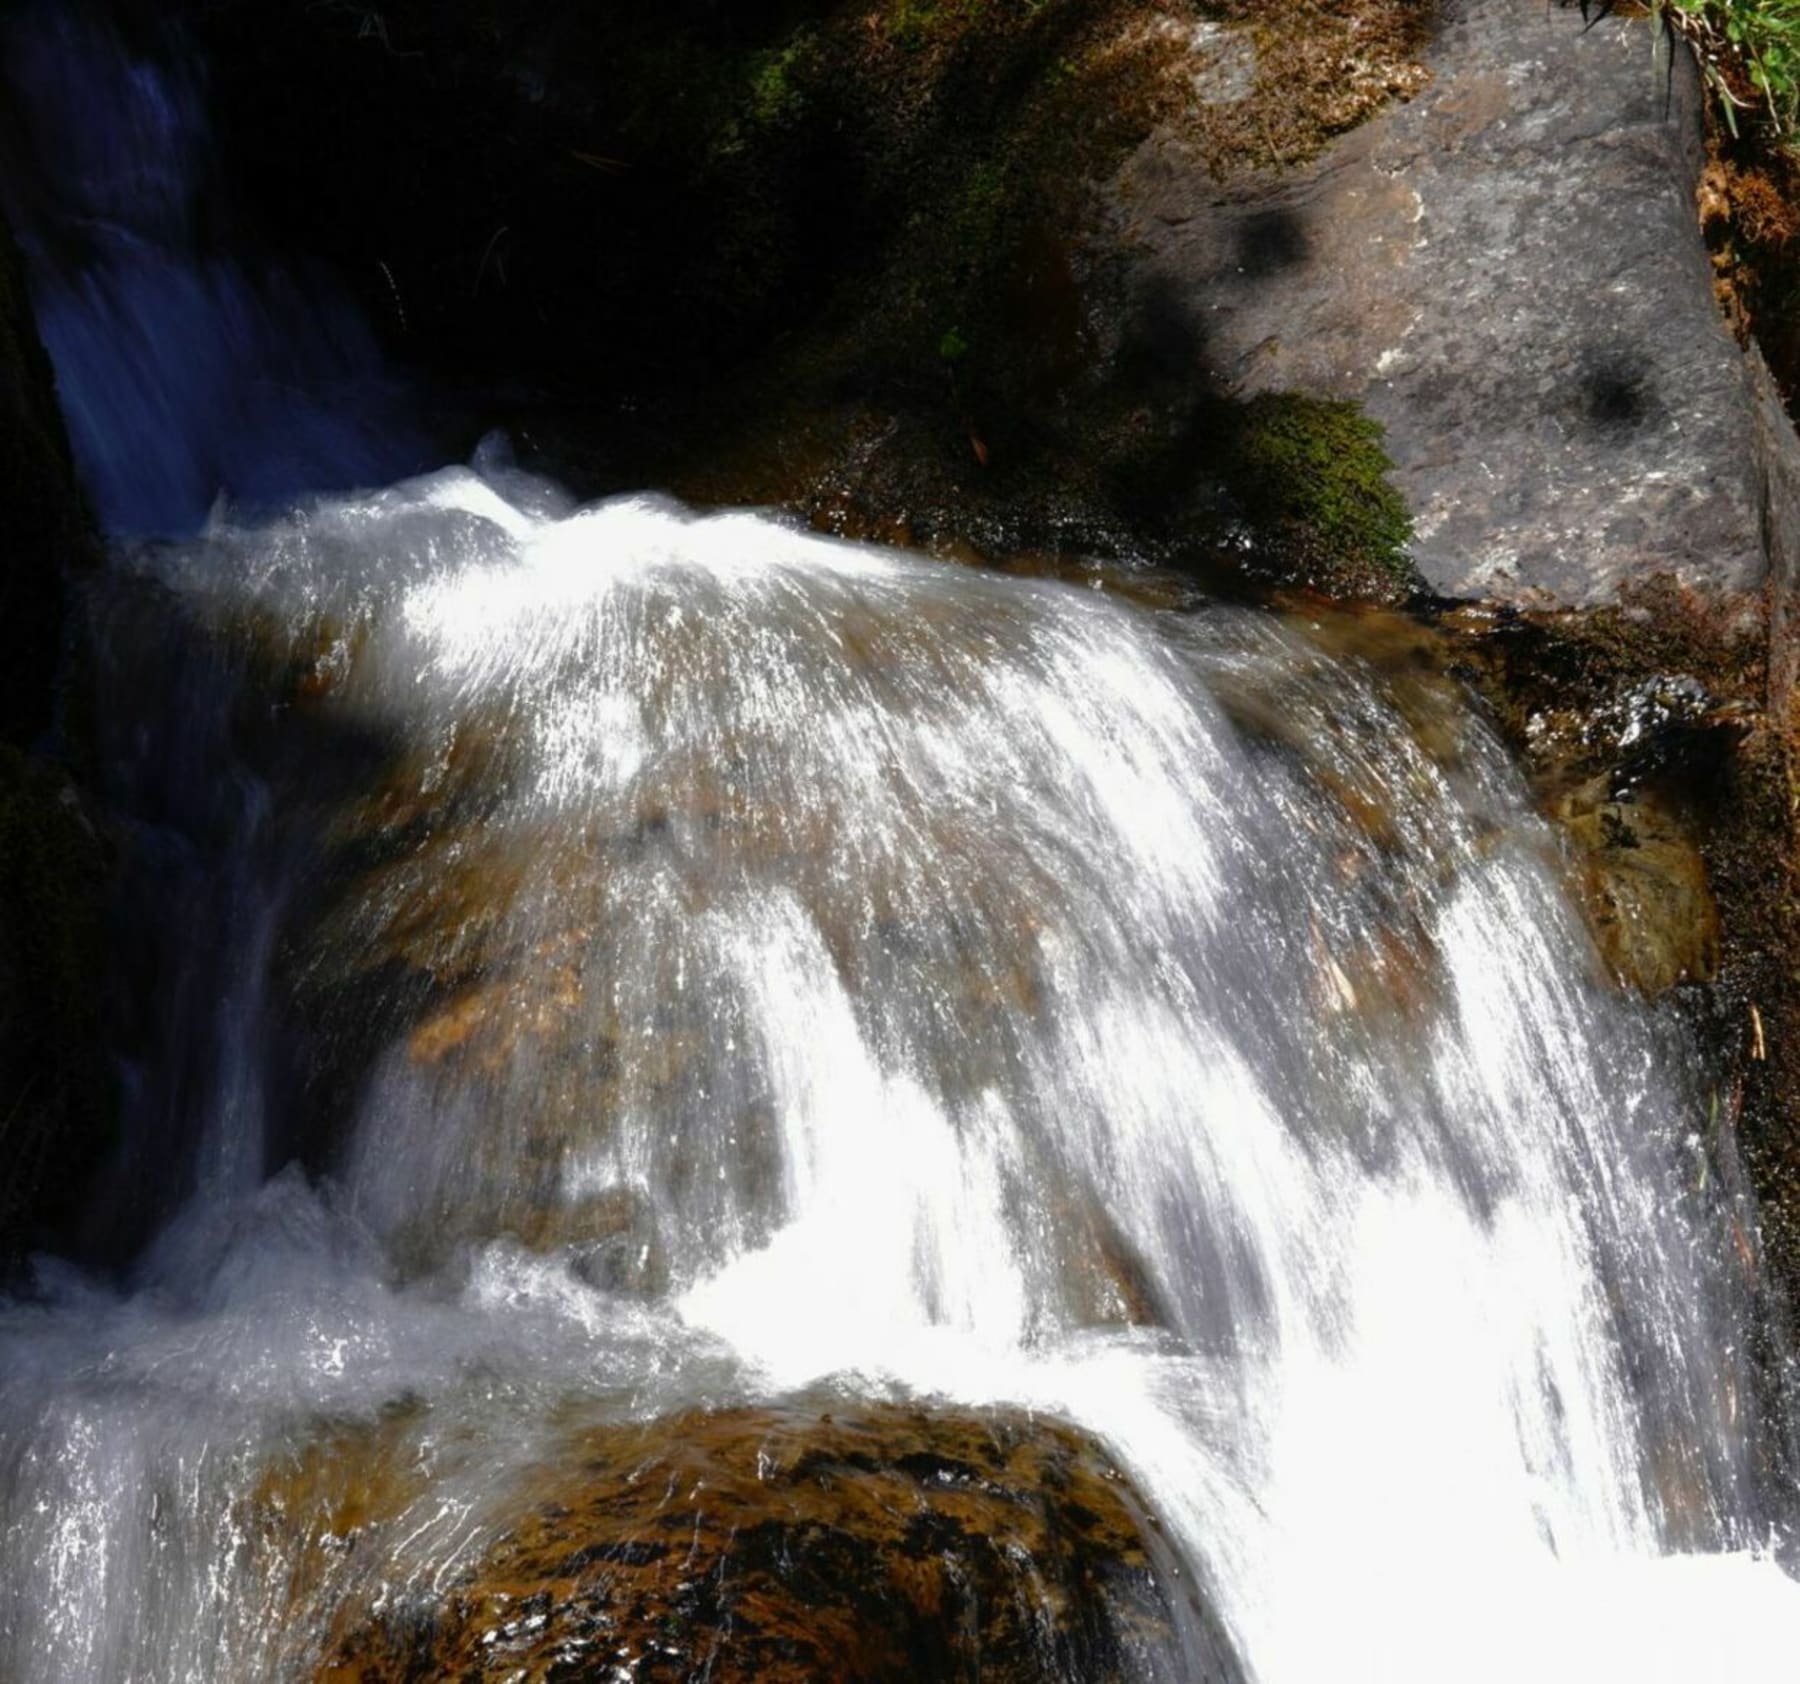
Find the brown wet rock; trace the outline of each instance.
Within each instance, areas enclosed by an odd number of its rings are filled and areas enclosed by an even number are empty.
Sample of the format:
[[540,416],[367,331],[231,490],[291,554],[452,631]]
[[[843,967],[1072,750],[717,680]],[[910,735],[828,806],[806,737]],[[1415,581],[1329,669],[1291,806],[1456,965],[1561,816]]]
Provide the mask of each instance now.
[[1760,728],[1756,699],[1764,674],[1755,639],[1723,611],[1665,579],[1628,594],[1622,604],[1586,613],[1488,614],[1456,609],[1439,622],[1458,650],[1452,661],[1494,707],[1497,722],[1520,757],[1540,805],[1569,841],[1573,886],[1603,959],[1616,979],[1649,995],[1719,978],[1730,945],[1714,888],[1715,877],[1737,847],[1741,819],[1730,798],[1746,737]]
[[[671,1235],[657,1228],[641,1191],[613,1183],[622,1127],[658,1129],[655,1200],[682,1210],[691,1250],[722,1246],[731,1209],[777,1207],[780,1159],[775,1118],[752,1083],[738,1078],[706,1021],[704,992],[681,988],[680,973],[693,957],[671,942],[644,973],[618,956],[629,951],[632,897],[671,893],[694,918],[703,911],[709,880],[685,865],[691,852],[741,846],[776,864],[795,848],[819,847],[768,793],[751,796],[713,765],[678,765],[650,791],[575,821],[516,812],[508,803],[518,744],[505,733],[458,727],[455,744],[396,755],[374,790],[333,817],[324,895],[296,908],[287,945],[289,997],[314,1034],[313,1101],[321,1118],[315,1156],[328,1164],[344,1148],[344,1125],[370,1102],[425,1114],[456,1142],[387,1235],[405,1271],[433,1268],[464,1243],[506,1236],[535,1249],[567,1251],[577,1272],[609,1291],[656,1296],[669,1285]],[[761,1225],[734,1238],[752,1244],[767,1236]]]
[[564,1460],[537,1468],[518,1496],[516,1515],[479,1562],[439,1595],[397,1594],[340,1616],[316,1684],[391,1684],[427,1678],[506,1681],[705,1678],[730,1681],[975,1679],[998,1680],[1169,1678],[1228,1681],[1240,1676],[1214,1623],[1194,1605],[1135,1493],[1105,1457],[1070,1427],[1004,1415],[945,1416],[879,1403],[828,1415],[778,1408],[725,1410],[585,1433]]
[[322,1422],[266,1461],[243,1506],[244,1535],[250,1551],[271,1563],[278,1562],[290,1643],[303,1651],[309,1631],[315,1646],[333,1601],[342,1594],[347,1566],[429,1490],[431,1461],[417,1436],[429,1413],[419,1403],[401,1400],[372,1422]]
[[[1304,636],[1331,655],[1373,669],[1428,761],[1449,770],[1467,753],[1470,687],[1487,702],[1522,762],[1537,805],[1567,841],[1571,884],[1606,966],[1617,981],[1650,995],[1716,978],[1721,964],[1721,925],[1706,858],[1718,832],[1720,783],[1754,717],[1743,698],[1761,674],[1753,640],[1667,580],[1612,608],[1584,614],[1523,614],[1464,604],[1426,621],[1407,614],[1282,598]],[[1335,951],[1321,963],[1326,997],[1417,999],[1434,968],[1400,927],[1381,926],[1380,944],[1358,958]],[[1365,768],[1314,767],[1361,835],[1383,846],[1407,794],[1371,780]],[[1318,721],[1237,703],[1250,724],[1301,754],[1316,755],[1327,734]]]
[[[1736,1175],[1739,1147],[1759,1207],[1755,1224],[1734,1223],[1712,1242],[1768,1304],[1762,1406],[1779,1416],[1780,1344],[1800,1296],[1800,970],[1800,879],[1794,827],[1800,786],[1787,655],[1760,624],[1746,627],[1733,608],[1662,577],[1629,589],[1618,604],[1588,611],[1524,611],[1464,604],[1435,617],[1455,649],[1453,668],[1479,691],[1546,811],[1575,819],[1571,858],[1598,946],[1622,978],[1649,986],[1674,983],[1696,1032],[1715,1117],[1706,1139],[1720,1147],[1720,1175]],[[1679,987],[1683,973],[1712,979],[1704,990]]]
[[1058,1271],[1069,1317],[1079,1327],[1114,1326],[1160,1327],[1168,1325],[1168,1312],[1150,1270],[1102,1201],[1089,1190],[1071,1183],[1060,1196],[1053,1216],[1058,1233]]
[[1683,982],[1710,982],[1718,974],[1720,925],[1701,851],[1688,830],[1654,799],[1619,801],[1610,799],[1604,778],[1573,791],[1559,805],[1556,818],[1579,852],[1580,885],[1600,952],[1616,978],[1647,994],[1659,994]]

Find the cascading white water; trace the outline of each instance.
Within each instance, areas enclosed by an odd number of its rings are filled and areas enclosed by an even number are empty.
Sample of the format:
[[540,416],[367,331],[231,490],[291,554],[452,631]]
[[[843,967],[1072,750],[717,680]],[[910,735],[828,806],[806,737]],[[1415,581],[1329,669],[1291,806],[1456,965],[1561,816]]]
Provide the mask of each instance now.
[[[1101,592],[832,543],[751,514],[697,517],[642,499],[576,511],[520,475],[457,471],[131,557],[95,620],[143,719],[114,745],[131,787],[191,780],[157,806],[190,831],[223,781],[235,791],[216,863],[234,892],[179,902],[169,951],[222,951],[158,1057],[215,1063],[180,1171],[183,1204],[122,1290],[46,1264],[39,1298],[0,1309],[0,1677],[22,1683],[306,1677],[337,1601],[446,1584],[490,1539],[497,1498],[573,1407],[602,1420],[828,1388],[1045,1409],[1085,1426],[1134,1473],[1254,1680],[1771,1678],[1800,1641],[1800,1589],[1772,1559],[1793,1505],[1758,1417],[1738,1256],[1751,1216],[1723,1198],[1679,1034],[1603,982],[1502,752],[1446,686],[1393,683],[1270,615],[1152,611]],[[354,1425],[404,1417],[423,1490],[322,1565],[270,1509],[269,1472]],[[275,995],[308,1001],[309,1057],[354,1071],[352,1106],[310,1136],[322,1176],[282,1168]],[[127,1175],[172,1147],[167,1099],[134,1110]],[[192,637],[228,653],[157,690],[143,676]]]

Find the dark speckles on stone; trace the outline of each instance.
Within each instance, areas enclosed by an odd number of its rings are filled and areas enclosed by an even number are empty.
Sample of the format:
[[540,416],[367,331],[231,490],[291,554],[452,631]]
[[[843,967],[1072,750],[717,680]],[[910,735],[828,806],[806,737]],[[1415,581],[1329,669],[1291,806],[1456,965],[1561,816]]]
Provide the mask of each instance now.
[[1636,430],[1650,419],[1656,408],[1654,389],[1643,366],[1624,351],[1605,351],[1590,358],[1580,377],[1580,405],[1585,420],[1596,432],[1625,434]]
[[1123,177],[1119,209],[1142,242],[1144,269],[1168,276],[1204,314],[1207,356],[1231,394],[1279,391],[1366,404],[1417,522],[1409,556],[1434,592],[1582,606],[1611,602],[1626,584],[1664,574],[1755,615],[1769,570],[1761,514],[1768,459],[1787,475],[1796,457],[1791,431],[1751,427],[1767,379],[1748,368],[1713,299],[1708,256],[1693,208],[1703,88],[1685,54],[1667,79],[1649,73],[1651,33],[1645,20],[1614,15],[1584,34],[1580,14],[1506,0],[1453,0],[1423,60],[1432,80],[1302,169],[1219,181],[1178,166],[1191,156],[1178,137],[1156,136]]

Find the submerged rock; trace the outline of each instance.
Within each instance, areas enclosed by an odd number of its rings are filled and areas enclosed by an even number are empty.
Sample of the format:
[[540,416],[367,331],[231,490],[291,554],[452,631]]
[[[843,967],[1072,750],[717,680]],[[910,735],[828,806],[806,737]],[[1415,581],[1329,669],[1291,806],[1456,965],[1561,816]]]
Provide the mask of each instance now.
[[1005,1416],[943,1417],[893,1405],[859,1405],[847,1416],[748,1407],[597,1430],[581,1438],[564,1464],[539,1468],[502,1537],[442,1594],[394,1594],[341,1620],[317,1684],[398,1684],[402,1680],[642,1679],[801,1680],[1239,1678],[1220,1632],[1185,1596],[1135,1493],[1109,1461],[1070,1427]]
[[1585,904],[1603,956],[1615,976],[1647,994],[1658,994],[1679,983],[1712,981],[1719,965],[1719,921],[1701,852],[1686,829],[1654,799],[1623,802],[1607,799],[1604,779],[1569,794],[1555,815],[1580,852]]

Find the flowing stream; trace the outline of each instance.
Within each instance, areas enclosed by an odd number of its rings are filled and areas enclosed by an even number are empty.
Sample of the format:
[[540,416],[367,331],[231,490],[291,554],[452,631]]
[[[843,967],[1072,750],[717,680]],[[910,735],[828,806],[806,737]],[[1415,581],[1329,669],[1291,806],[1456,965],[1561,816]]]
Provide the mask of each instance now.
[[[510,1488],[568,1425],[791,1397],[896,1397],[1052,1413],[1092,1433],[1129,1473],[1252,1681],[1774,1679],[1800,1647],[1800,1587],[1783,1569],[1796,1498],[1751,1351],[1753,1219],[1683,1029],[1606,982],[1563,886],[1562,859],[1497,743],[1447,678],[1362,656],[1343,626],[994,573],[822,539],[756,513],[696,514],[650,497],[579,508],[490,453],[473,466],[211,523],[196,538],[121,545],[90,593],[107,795],[126,845],[119,942],[121,1145],[97,1192],[86,1268],[41,1258],[33,1293],[0,1303],[0,1678],[12,1684],[308,1679],[340,1605],[436,1595],[494,1539]],[[368,1483],[352,1528],[293,1471],[337,1458]]]

